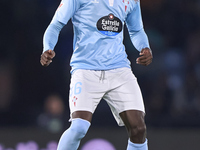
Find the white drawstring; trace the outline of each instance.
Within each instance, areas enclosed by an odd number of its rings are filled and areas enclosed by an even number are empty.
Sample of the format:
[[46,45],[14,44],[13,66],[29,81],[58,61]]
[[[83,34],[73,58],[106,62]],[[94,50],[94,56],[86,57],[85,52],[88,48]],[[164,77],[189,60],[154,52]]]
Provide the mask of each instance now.
[[102,83],[105,78],[105,71],[103,70],[102,69],[101,74],[99,79],[100,83],[102,80]]

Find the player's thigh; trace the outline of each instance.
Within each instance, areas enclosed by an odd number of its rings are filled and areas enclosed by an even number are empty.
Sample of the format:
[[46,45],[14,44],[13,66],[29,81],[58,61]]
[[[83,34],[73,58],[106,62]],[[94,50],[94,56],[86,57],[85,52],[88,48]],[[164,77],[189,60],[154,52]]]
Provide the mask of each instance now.
[[86,120],[90,122],[91,122],[92,118],[92,114],[93,115],[91,112],[87,111],[76,111],[72,113],[72,119],[79,118]]
[[129,68],[123,68],[125,69],[121,71],[123,72],[115,78],[116,79],[111,82],[117,86],[113,86],[111,90],[104,96],[107,98],[107,102],[115,108],[117,109],[118,113],[120,113],[127,110],[139,110],[143,112],[145,112],[142,94],[138,83],[137,80],[137,79]]
[[114,85],[111,90],[104,95],[104,99],[106,100],[110,107],[115,118],[119,125],[123,125],[124,124],[120,116],[118,115],[121,113],[130,110],[137,110],[143,112],[145,112],[142,94],[136,78],[133,74],[130,68],[123,68],[119,70],[116,71],[118,71],[113,78],[112,85]]
[[141,111],[137,110],[128,110],[123,112],[122,112],[119,114],[124,123],[128,130],[129,129],[130,129],[134,127],[144,127],[145,125],[144,116],[145,118],[145,113]]
[[70,86],[69,102],[71,119],[76,118],[87,118],[90,120],[92,115],[101,99],[104,93],[102,85],[99,84],[99,78],[96,77],[95,72],[96,71],[84,70],[76,70],[72,75]]

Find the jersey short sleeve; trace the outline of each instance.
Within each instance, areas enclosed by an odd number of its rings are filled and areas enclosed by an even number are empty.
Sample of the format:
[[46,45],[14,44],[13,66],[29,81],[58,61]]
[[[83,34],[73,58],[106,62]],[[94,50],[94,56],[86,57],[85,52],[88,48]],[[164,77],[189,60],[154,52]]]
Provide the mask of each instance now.
[[67,23],[69,20],[74,14],[78,9],[80,7],[79,4],[79,0],[62,0],[52,20],[52,24],[54,21],[58,21],[64,24],[68,24]]
[[140,2],[138,1],[135,6],[133,10],[127,15],[126,22],[127,27],[129,31],[133,31],[133,32],[141,30],[143,27],[142,17],[141,15]]

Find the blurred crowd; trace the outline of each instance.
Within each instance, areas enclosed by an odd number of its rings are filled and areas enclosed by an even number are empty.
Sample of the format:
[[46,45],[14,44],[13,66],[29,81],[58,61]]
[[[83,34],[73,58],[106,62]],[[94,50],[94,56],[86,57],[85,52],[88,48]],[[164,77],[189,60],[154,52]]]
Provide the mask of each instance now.
[[[34,141],[30,141],[26,142],[20,142],[16,144],[15,148],[8,148],[1,144],[0,145],[0,150],[57,150],[58,144],[57,142],[53,141],[51,141],[47,143],[45,148],[40,148],[38,143]],[[92,139],[85,143],[80,149],[83,150],[92,150],[96,149],[101,150],[116,150],[116,149],[112,143],[111,143],[107,140],[99,138],[95,139]]]
[[[1,9],[0,40],[1,51],[0,56],[0,126],[36,126],[47,129],[53,132],[61,130],[68,124],[69,117],[68,100],[68,95],[70,80],[70,68],[69,63],[72,52],[73,31],[71,21],[65,26],[60,35],[59,41],[55,49],[56,56],[51,65],[46,68],[42,67],[39,62],[42,51],[42,40],[44,32],[50,22],[52,17],[61,0],[9,0],[1,0],[0,5]],[[143,94],[146,110],[146,119],[147,125],[154,127],[194,127],[200,125],[200,88],[200,0],[141,0],[142,13],[143,17],[144,27],[149,39],[154,58],[152,64],[147,67],[136,65],[135,60],[139,55],[131,43],[126,28],[124,42],[127,50],[128,56],[132,64],[132,69],[138,80]],[[104,114],[110,114],[107,116],[112,117],[111,112],[103,101],[97,110],[94,119],[94,126],[99,124],[110,125],[117,124],[112,120],[103,118]]]
[[3,145],[0,144],[0,150],[56,150],[57,148],[57,142],[53,141],[48,142],[45,148],[40,148],[38,144],[39,143],[37,143],[34,141],[27,141],[29,142],[24,143],[26,142],[21,142],[16,144],[15,148],[8,148]]

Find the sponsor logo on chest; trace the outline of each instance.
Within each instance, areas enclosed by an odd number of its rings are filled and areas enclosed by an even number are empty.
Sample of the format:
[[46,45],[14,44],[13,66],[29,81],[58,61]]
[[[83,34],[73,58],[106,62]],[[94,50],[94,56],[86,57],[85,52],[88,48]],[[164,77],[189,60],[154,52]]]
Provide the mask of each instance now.
[[116,17],[112,14],[107,15],[109,16],[105,16],[101,18],[98,20],[96,25],[98,30],[103,34],[106,35],[110,36],[114,36],[118,34],[122,31],[122,23],[120,19]]

